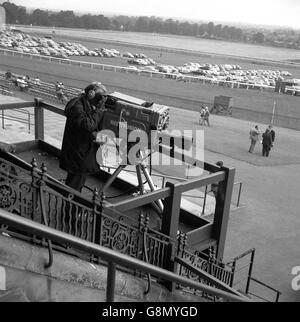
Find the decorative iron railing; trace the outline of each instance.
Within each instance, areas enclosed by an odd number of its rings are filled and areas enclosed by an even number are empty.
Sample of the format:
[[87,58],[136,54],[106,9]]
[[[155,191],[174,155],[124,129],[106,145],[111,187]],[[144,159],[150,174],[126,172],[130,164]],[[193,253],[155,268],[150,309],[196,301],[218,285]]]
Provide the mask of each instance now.
[[203,285],[168,271],[155,266],[147,264],[142,261],[137,260],[128,256],[121,255],[115,251],[84,241],[80,239],[58,231],[40,224],[33,222],[12,214],[0,209],[0,222],[4,223],[4,225],[12,227],[17,227],[23,232],[35,233],[42,238],[52,240],[56,243],[63,243],[72,247],[78,248],[81,251],[90,254],[90,256],[101,257],[107,263],[108,271],[106,285],[106,302],[114,302],[115,292],[116,267],[127,267],[129,266],[136,270],[144,272],[148,275],[152,274],[159,277],[161,280],[165,280],[206,293],[213,295],[211,296],[222,298],[223,300],[243,302],[251,302],[247,298],[238,292],[234,292],[230,289],[226,290],[221,290]]
[[[216,287],[215,283],[208,280],[196,272],[192,268],[200,269],[202,271],[206,272],[216,279],[229,286],[232,286],[232,283],[234,275],[234,267],[230,265],[224,263],[216,259],[215,247],[210,247],[207,253],[196,250],[190,247],[186,242],[187,238],[186,234],[180,233],[178,236],[178,241],[177,256],[183,260],[188,264],[186,265],[178,265],[178,274],[199,282],[206,285]],[[206,296],[206,293],[201,295]]]
[[[76,200],[76,192],[72,193],[68,188],[53,181],[49,178],[45,164],[39,170],[34,158],[29,172],[0,157],[0,208],[34,221],[90,242],[94,243],[147,262],[159,267],[163,267],[168,246],[171,238],[149,228],[149,218],[141,213],[138,221],[112,210],[103,210],[103,199],[99,200],[96,190],[92,200],[86,205]],[[61,249],[61,245],[53,246]],[[26,239],[33,239],[26,235]],[[17,232],[9,232],[14,235]]]

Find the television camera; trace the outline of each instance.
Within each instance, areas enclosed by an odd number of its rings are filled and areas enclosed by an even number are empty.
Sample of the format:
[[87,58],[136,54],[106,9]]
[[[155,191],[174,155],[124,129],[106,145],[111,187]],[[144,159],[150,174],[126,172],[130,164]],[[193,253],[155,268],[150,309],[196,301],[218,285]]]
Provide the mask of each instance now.
[[153,102],[149,102],[123,94],[115,92],[109,95],[105,105],[106,106],[106,110],[103,121],[103,129],[111,130],[115,133],[116,137],[119,137],[120,122],[126,122],[128,133],[134,130],[140,130],[150,135],[150,132],[154,130],[160,132],[166,130],[169,124],[169,107],[157,104]]
[[[150,160],[150,170],[151,168],[151,154],[159,150],[159,146],[164,142],[168,142],[169,148],[174,149],[175,145],[181,149],[189,149],[192,145],[192,140],[181,137],[176,138],[167,132],[169,124],[170,107],[146,101],[117,92],[114,92],[107,97],[103,119],[102,128],[105,137],[98,138],[104,147],[109,145],[108,142],[111,141],[117,146],[117,150],[120,155],[126,154],[126,161],[119,164],[115,167],[115,171],[104,185],[99,192],[104,193],[113,182],[122,170],[128,165],[134,165],[136,170],[139,186],[139,190],[141,194],[145,192],[144,184],[147,184],[151,191],[157,190],[148,171],[145,161],[149,156]],[[128,142],[128,136],[134,131],[145,134],[147,142],[144,146],[139,145],[139,147],[136,151],[139,156],[138,162],[131,163],[128,159],[129,150],[136,144],[139,143],[139,138],[134,142]],[[155,205],[161,215],[163,209],[162,202],[158,201]],[[101,159],[102,161],[102,167],[105,153],[103,148]],[[124,131],[120,128],[126,126]],[[144,183],[143,174],[146,180]],[[110,168],[114,167],[106,166]]]

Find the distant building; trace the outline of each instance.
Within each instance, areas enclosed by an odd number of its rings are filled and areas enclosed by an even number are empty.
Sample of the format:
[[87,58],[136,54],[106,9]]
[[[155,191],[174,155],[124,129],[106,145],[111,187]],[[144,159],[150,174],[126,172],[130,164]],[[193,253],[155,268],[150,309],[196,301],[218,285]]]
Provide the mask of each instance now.
[[5,8],[1,6],[0,7],[0,30],[3,30],[5,27],[6,21],[6,17]]

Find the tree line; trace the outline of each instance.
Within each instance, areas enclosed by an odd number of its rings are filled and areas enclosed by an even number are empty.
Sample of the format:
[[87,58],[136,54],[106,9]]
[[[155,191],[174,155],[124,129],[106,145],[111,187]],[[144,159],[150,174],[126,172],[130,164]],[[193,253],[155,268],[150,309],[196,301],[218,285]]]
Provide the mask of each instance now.
[[218,24],[216,25],[212,22],[200,24],[187,22],[171,19],[164,19],[157,17],[149,17],[145,16],[137,17],[131,17],[122,15],[111,17],[107,17],[103,15],[95,15],[89,14],[77,15],[71,10],[57,12],[53,12],[46,10],[37,9],[29,13],[24,6],[18,6],[13,3],[7,1],[2,4],[6,11],[6,20],[8,24],[29,24],[42,26],[57,27],[82,28],[89,29],[117,30],[141,32],[159,33],[176,35],[214,37],[236,40],[243,40],[243,31],[239,28]]
[[198,37],[212,39],[218,39],[258,43],[266,43],[268,40],[263,32],[259,31],[251,31],[231,26],[219,24],[214,24],[213,22],[205,23],[193,23],[186,21],[182,21],[171,19],[165,19],[153,16],[151,17],[144,16],[136,17],[121,15],[111,17],[107,17],[101,14],[95,15],[89,14],[77,15],[71,10],[55,12],[46,10],[36,9],[30,12],[24,6],[18,6],[11,2],[6,1],[2,5],[6,11],[6,22],[9,24],[20,24],[55,27],[80,28],[89,29],[112,30],[138,32],[143,32],[178,35]]

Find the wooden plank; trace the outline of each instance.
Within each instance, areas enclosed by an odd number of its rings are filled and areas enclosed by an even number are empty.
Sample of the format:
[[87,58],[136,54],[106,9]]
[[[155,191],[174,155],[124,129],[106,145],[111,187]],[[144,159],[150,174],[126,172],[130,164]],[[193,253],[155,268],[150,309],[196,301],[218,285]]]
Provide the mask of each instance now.
[[207,224],[207,225],[191,231],[187,233],[187,241],[190,246],[196,245],[204,241],[212,238],[213,230],[213,223],[212,223]]

